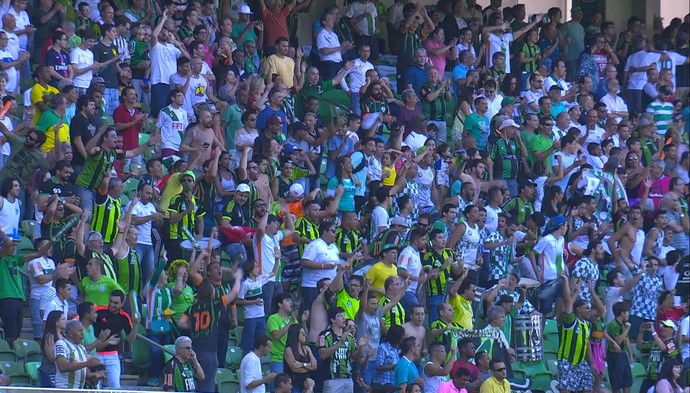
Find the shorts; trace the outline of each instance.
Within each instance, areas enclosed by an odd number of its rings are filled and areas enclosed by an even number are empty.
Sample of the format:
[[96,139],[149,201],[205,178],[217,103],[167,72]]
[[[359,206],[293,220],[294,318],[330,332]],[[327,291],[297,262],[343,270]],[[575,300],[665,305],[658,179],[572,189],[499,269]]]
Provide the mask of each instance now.
[[633,382],[629,360],[628,356],[626,352],[613,352],[607,351],[608,373],[612,390],[618,390],[631,387]]
[[559,389],[573,392],[576,391],[589,391],[593,390],[593,376],[592,371],[588,363],[584,361],[577,365],[573,365],[567,361],[558,361],[557,364],[559,375],[558,379],[559,383]]

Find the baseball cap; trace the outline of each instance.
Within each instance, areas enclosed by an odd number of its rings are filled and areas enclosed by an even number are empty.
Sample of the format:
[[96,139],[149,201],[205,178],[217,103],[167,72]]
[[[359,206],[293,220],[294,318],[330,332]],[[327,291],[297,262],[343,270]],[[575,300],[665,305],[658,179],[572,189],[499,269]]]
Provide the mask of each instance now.
[[181,177],[189,176],[190,177],[195,181],[196,180],[196,176],[194,172],[190,170],[183,173]]
[[579,6],[575,6],[571,8],[571,12],[581,12],[583,11],[582,7]]
[[516,103],[515,102],[515,100],[511,97],[505,97],[501,102],[501,107],[504,107],[508,105]]
[[558,215],[554,217],[547,223],[546,233],[547,232],[548,233],[552,232],[561,226],[566,224],[566,218],[562,215]]
[[662,320],[661,325],[665,327],[671,328],[675,331],[679,330],[675,322],[669,319],[667,319],[663,321]]
[[302,185],[298,183],[295,183],[290,186],[289,191],[289,196],[292,197],[302,197],[304,194],[304,189]]
[[391,219],[391,225],[399,225],[404,227],[408,227],[406,220],[402,217],[400,216],[396,216]]
[[283,152],[286,154],[290,154],[296,151],[302,151],[302,148],[294,144],[288,144],[284,146]]
[[503,130],[508,127],[514,127],[518,129],[519,129],[519,126],[514,120],[510,119],[505,119],[501,124],[499,128],[499,130]]
[[237,192],[249,193],[250,192],[250,188],[247,184],[243,183],[241,184],[239,184],[236,189]]
[[672,116],[673,121],[680,121],[684,119],[684,115],[682,113],[678,113],[674,115],[673,114],[673,118]]
[[100,84],[105,84],[105,82],[104,78],[100,77],[96,76],[98,77],[93,77],[90,83],[91,85]]
[[241,14],[245,14],[252,15],[253,13],[250,8],[247,4],[241,4],[238,13]]
[[554,85],[550,87],[549,92],[557,90],[562,91],[563,91],[563,88],[558,85]]

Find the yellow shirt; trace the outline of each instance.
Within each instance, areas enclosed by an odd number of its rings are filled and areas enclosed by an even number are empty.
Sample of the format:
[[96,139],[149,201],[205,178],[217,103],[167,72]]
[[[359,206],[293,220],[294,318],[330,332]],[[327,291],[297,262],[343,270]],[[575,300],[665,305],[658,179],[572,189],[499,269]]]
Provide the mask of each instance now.
[[389,175],[381,181],[384,186],[391,187],[395,185],[397,175],[395,165],[392,165],[388,167],[384,166],[383,168],[383,172],[384,174],[388,173]]
[[286,56],[281,59],[281,58],[276,55],[272,55],[267,58],[268,72],[269,77],[274,74],[278,74],[287,87],[289,89],[293,87],[293,83],[294,71],[295,64],[294,60]]
[[[48,95],[54,95],[60,92],[54,87],[48,84],[46,88],[37,83],[33,85],[31,91],[31,101],[32,105],[36,106],[36,104],[40,102],[44,102],[44,97]],[[34,115],[33,122],[34,126],[37,122],[42,112],[38,107],[35,107]]]
[[[388,267],[382,262],[380,261],[376,263],[367,271],[366,276],[371,282],[371,287],[377,288],[383,291],[384,287],[385,280],[389,277],[398,275],[397,268],[396,264],[391,266],[392,267]],[[382,295],[376,292],[377,299],[381,299]]]
[[501,384],[496,378],[492,376],[483,382],[480,388],[480,393],[510,393],[511,391],[509,383],[507,379],[504,379]]
[[[46,153],[51,152],[55,147],[55,138],[54,125],[45,132],[46,140],[42,146],[42,150]],[[64,142],[69,143],[71,142],[68,125],[63,123],[58,132],[60,142]]]
[[472,321],[473,317],[473,313],[470,301],[465,300],[463,297],[458,295],[451,299],[449,301],[451,305],[454,312],[454,318],[453,322],[459,325],[465,329],[473,329],[473,325]]

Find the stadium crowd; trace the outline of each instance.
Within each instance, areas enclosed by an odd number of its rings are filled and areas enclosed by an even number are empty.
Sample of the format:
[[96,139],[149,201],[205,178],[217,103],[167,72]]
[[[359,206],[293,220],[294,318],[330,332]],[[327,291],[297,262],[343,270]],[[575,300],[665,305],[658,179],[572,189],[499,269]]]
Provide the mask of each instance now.
[[[524,4],[506,8],[497,0],[484,9],[473,0],[441,0],[429,6],[409,1],[346,0],[344,5],[328,4],[317,21],[305,20],[313,0],[160,0],[1,0],[0,145],[0,312],[5,344],[18,348],[34,339],[41,355],[35,385],[65,389],[120,389],[124,367],[131,367],[134,347],[144,341],[151,362],[139,382],[172,391],[264,393],[324,392],[485,393],[551,389],[527,382],[536,366],[554,380],[558,391],[689,393],[690,339],[688,186],[690,118],[689,16],[668,22],[630,17],[626,26],[616,26],[596,10],[552,8],[528,17]],[[17,385],[11,362],[0,362],[0,384]],[[311,26],[312,42],[297,42],[297,22]],[[31,319],[31,335],[21,336],[24,317]]]

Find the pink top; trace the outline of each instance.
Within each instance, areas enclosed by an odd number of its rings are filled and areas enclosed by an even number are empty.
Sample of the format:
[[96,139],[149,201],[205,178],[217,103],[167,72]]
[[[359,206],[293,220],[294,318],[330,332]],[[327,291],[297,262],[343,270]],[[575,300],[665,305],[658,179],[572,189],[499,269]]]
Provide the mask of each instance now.
[[[658,381],[655,388],[656,393],[682,393],[683,389],[680,387],[675,388],[671,385],[667,379],[663,379],[659,381]],[[440,388],[439,391],[440,393]]]
[[440,385],[437,391],[437,393],[467,393],[466,389],[463,388],[459,390],[457,389],[451,380]]
[[[669,186],[670,180],[671,178],[667,176],[663,176],[659,179],[654,181],[650,188],[648,198],[653,202],[655,211],[659,209],[661,200],[665,194],[666,194],[670,191]],[[644,185],[642,185],[639,190],[638,198],[641,198],[643,194],[644,190]]]
[[427,40],[424,44],[424,48],[427,50],[427,54],[429,59],[434,67],[438,68],[441,79],[445,70],[446,62],[446,54],[444,53],[440,55],[434,56],[429,53],[431,49],[436,49],[443,48],[445,45],[442,43],[437,43],[431,40]]

